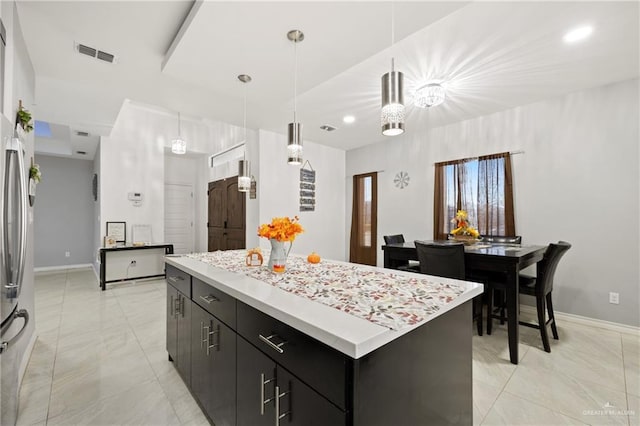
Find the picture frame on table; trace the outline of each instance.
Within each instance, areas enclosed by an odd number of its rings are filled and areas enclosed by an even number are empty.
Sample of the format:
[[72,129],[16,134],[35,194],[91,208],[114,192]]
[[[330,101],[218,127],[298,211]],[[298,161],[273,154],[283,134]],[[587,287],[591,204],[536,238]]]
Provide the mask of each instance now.
[[126,242],[126,222],[106,222],[106,235],[111,237],[115,239],[116,243],[120,243],[125,244]]

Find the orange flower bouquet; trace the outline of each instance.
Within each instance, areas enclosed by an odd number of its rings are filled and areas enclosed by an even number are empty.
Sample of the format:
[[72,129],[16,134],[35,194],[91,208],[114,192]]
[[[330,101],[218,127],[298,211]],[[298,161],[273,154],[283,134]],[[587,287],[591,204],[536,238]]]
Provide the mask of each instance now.
[[465,236],[469,237],[478,238],[480,234],[477,229],[469,225],[467,212],[464,210],[458,210],[455,217],[450,221],[456,224],[456,228],[451,231],[451,234],[455,236]]
[[[285,272],[286,265],[286,261],[296,236],[305,231],[299,223],[299,219],[296,215],[293,219],[288,217],[277,217],[272,219],[271,223],[260,225],[258,229],[258,236],[269,239],[272,247],[268,265],[273,272],[280,273]],[[289,242],[289,248],[285,251],[284,242]]]

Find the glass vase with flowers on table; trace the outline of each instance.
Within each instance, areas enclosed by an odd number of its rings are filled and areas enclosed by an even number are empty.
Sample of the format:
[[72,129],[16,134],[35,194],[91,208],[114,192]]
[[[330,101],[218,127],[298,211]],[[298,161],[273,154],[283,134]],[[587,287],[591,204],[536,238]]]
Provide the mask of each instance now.
[[[450,233],[449,240],[433,241],[428,242],[438,244],[465,244],[465,262],[467,270],[474,275],[488,274],[493,275],[499,274],[506,283],[506,304],[510,361],[514,364],[518,364],[518,348],[519,334],[518,330],[519,316],[519,274],[524,268],[533,265],[542,260],[546,247],[542,246],[526,246],[520,244],[520,237],[502,237],[491,236],[486,239],[480,237],[478,230],[469,224],[467,213],[463,210],[459,210],[452,222],[456,226]],[[383,246],[385,268],[397,269],[409,260],[418,260],[415,243],[411,242],[388,244]]]

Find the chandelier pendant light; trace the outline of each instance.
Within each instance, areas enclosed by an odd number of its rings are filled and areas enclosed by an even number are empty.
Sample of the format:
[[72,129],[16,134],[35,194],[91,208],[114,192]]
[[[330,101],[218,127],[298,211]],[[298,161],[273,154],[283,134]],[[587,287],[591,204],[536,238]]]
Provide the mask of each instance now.
[[[391,62],[391,71],[383,75],[381,79],[381,91],[382,97],[381,122],[382,134],[388,136],[394,136],[402,134],[404,131],[405,117],[403,73],[399,71],[395,71],[393,56]],[[391,46],[393,49],[394,41],[394,5],[392,1],[391,22]]]
[[172,140],[172,144],[171,147],[172,153],[181,155],[186,153],[186,141],[181,138],[181,123],[180,114],[178,111],[178,136],[177,138]]
[[246,159],[247,140],[246,117],[246,84],[252,81],[251,76],[244,74],[238,76],[238,80],[242,82],[245,86],[244,91],[243,114],[244,144],[245,142],[243,157],[243,159],[239,160],[238,167],[238,191],[243,192],[249,192],[251,185],[251,178],[250,161]]
[[435,106],[439,105],[443,103],[446,97],[446,91],[444,87],[439,83],[429,83],[417,89],[415,96],[415,106],[422,108],[426,108]]
[[302,124],[297,121],[297,98],[297,43],[304,41],[304,35],[302,31],[298,30],[292,30],[287,33],[287,38],[294,43],[294,115],[293,122],[288,124],[288,135],[287,144],[288,158],[287,163],[293,165],[300,165],[302,162],[303,149],[302,130]]

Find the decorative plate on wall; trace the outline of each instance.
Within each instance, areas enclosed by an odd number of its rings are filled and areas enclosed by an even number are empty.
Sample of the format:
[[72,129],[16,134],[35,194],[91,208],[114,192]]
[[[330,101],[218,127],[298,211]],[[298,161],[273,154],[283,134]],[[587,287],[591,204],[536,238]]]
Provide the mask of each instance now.
[[409,184],[410,178],[407,172],[402,171],[398,173],[397,173],[394,179],[395,186],[401,189],[404,189]]

